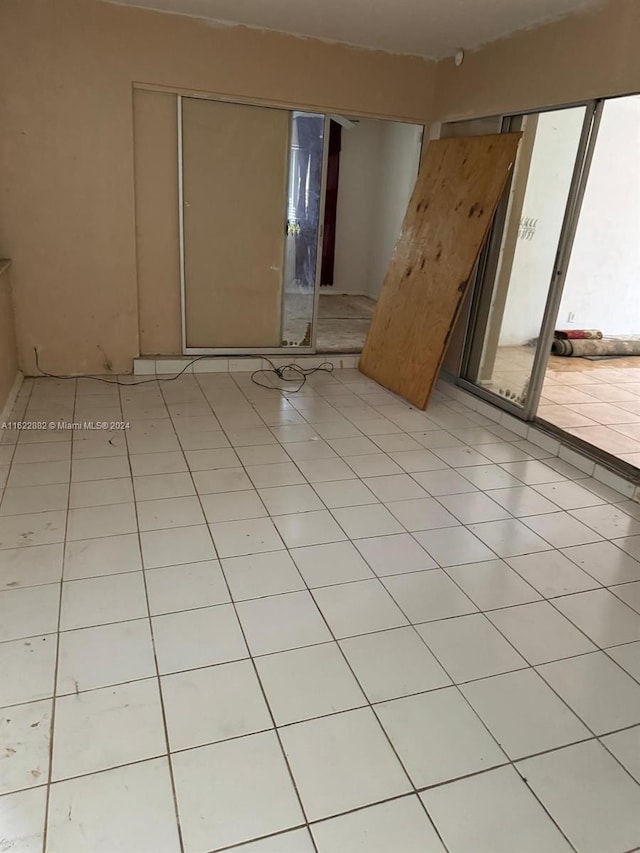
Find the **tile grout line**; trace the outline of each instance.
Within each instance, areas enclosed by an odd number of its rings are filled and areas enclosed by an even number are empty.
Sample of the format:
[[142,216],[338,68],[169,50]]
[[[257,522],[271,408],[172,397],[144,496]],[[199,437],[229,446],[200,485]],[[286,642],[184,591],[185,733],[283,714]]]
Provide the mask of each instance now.
[[[209,525],[207,524],[207,530],[217,559],[221,574],[224,580],[231,605],[249,657],[254,675],[256,679],[271,720],[274,734],[277,739],[280,750],[280,754],[285,764],[292,787],[295,793],[299,808],[315,853],[318,853],[316,842],[308,828],[309,823],[305,807],[286,752],[276,725],[275,719],[249,645],[244,628],[238,613],[236,603],[233,598],[217,547]],[[206,519],[200,495],[196,492],[201,511]],[[246,839],[241,843],[249,842],[255,839]],[[193,480],[192,471],[188,472]],[[224,434],[228,439],[228,434],[223,430]],[[197,378],[195,383],[200,387]],[[213,410],[208,401],[207,402],[213,412]],[[193,484],[195,489],[195,480]]]
[[[487,609],[478,609],[472,612],[426,620],[410,622],[409,624],[414,626],[431,625],[437,623],[446,622],[465,617],[482,614],[489,618],[491,614],[533,605],[551,603],[559,598],[570,598],[574,595],[579,595],[583,593],[570,593],[551,598],[545,598]],[[563,619],[565,619],[595,647],[596,651],[601,651],[608,655],[610,650],[634,646],[640,639],[632,639],[606,646],[599,646],[588,634],[561,611],[554,607]],[[76,627],[58,632],[62,634],[72,634],[93,628],[100,628],[143,621],[148,617],[144,616],[101,623],[94,625]],[[164,616],[208,610],[223,606],[230,602],[223,602],[216,604],[206,604],[179,610],[173,610],[155,614],[154,616]],[[252,598],[232,599],[240,603],[247,601],[260,601],[269,598],[276,598],[295,594],[306,590],[298,589],[269,594]],[[341,582],[319,587],[308,587],[309,592],[313,594],[314,590],[328,589],[337,586],[347,586],[365,582],[369,582],[376,579],[375,574],[374,577]],[[406,626],[401,625],[387,628],[381,628],[374,631],[366,631],[345,636],[343,640],[350,639],[362,638],[373,634],[386,633]],[[589,651],[567,655],[559,658],[555,658],[528,665],[533,667],[545,665],[549,663],[557,663],[564,660],[570,660],[590,654],[595,652]],[[43,636],[54,637],[57,632],[42,633],[26,635],[3,641],[0,646],[22,640],[34,639]],[[14,707],[38,700],[28,700],[24,702],[10,703],[0,707]],[[319,645],[324,645],[327,641],[309,643],[298,648],[307,648]],[[136,570],[129,572],[96,577],[117,577],[121,574],[136,574],[141,570]],[[413,575],[434,571],[436,569],[425,569],[407,573]],[[259,658],[268,657],[278,652],[268,652],[255,656]],[[623,667],[624,672],[633,680],[640,682],[640,680],[629,673]],[[478,680],[478,678],[473,678],[459,683],[471,683]],[[192,563],[176,564],[187,567],[201,563]],[[102,689],[98,688],[89,688],[79,692],[90,692],[96,689]],[[391,575],[383,577],[401,577],[407,575]],[[266,552],[269,553],[285,553],[284,549],[277,552]],[[61,693],[58,695],[71,695],[73,691],[67,693]],[[148,676],[144,676],[139,679],[132,679],[133,681],[142,680]],[[188,669],[199,669],[204,667],[197,666]],[[600,590],[594,589],[585,592],[596,592]],[[185,672],[189,670],[176,670],[175,672]],[[47,586],[57,586],[55,582]],[[146,571],[155,572],[155,568]],[[495,626],[501,634],[501,629]],[[65,581],[66,584],[74,581]],[[386,589],[387,594],[393,597]],[[219,664],[210,664],[214,667]],[[85,579],[93,580],[93,577]]]
[[[446,668],[436,655],[434,655],[427,642],[419,633],[409,619],[408,621],[414,631],[433,656],[436,661],[438,661],[443,670],[450,679],[452,683],[457,689],[458,693],[463,699],[467,705],[478,719],[489,735],[495,742],[500,750],[504,752],[504,751],[499,743],[484,721],[460,688],[451,677]],[[528,789],[534,797],[558,831],[565,839],[570,846],[575,849],[566,834],[552,816],[545,805],[529,785],[526,779],[521,774],[516,766],[515,761],[510,758],[505,751],[505,755],[508,760],[510,766],[517,772],[519,777],[521,778]],[[396,757],[405,771],[407,777],[417,793],[410,776],[405,767],[389,737],[376,712],[375,707],[372,703],[369,702],[369,706],[378,721],[379,725]],[[352,668],[340,644],[335,637],[332,630],[319,607],[318,608],[319,612],[327,625],[329,631],[336,641],[346,663],[360,687],[368,702],[368,698],[355,672]],[[389,594],[405,617],[408,619],[407,615],[390,591],[386,588],[383,582],[378,578],[379,581],[388,594]],[[470,601],[476,607],[475,603],[457,583],[453,577],[452,579],[447,571],[442,567],[440,568],[444,570],[446,575],[459,587],[461,591]],[[521,656],[520,654],[513,644],[505,636],[505,639],[518,655]],[[419,799],[422,804],[427,817],[431,820],[430,816],[423,801],[419,796]],[[432,820],[431,822],[444,846],[444,841],[440,835],[440,833]],[[570,712],[575,713],[561,697],[557,697],[566,705]],[[491,625],[493,625],[490,620],[489,621],[484,613],[481,615],[485,616],[485,620]],[[315,598],[311,589],[307,587],[309,593]],[[585,725],[588,731],[595,735],[588,726]],[[627,775],[633,779],[630,773],[624,768],[627,773]],[[534,667],[530,667],[538,674]],[[576,715],[577,719],[581,719],[577,714]],[[303,582],[304,580],[306,586],[306,581],[303,576]],[[351,541],[350,537],[348,541]],[[554,749],[549,751],[555,751]],[[446,781],[452,781],[451,779]],[[581,720],[581,722],[585,722]]]
[[[549,543],[549,547],[541,551],[525,551],[521,553],[501,556],[487,545],[481,540],[480,541],[487,550],[492,551],[493,556],[487,559],[473,560],[466,562],[448,564],[444,566],[437,564],[439,568],[450,568],[478,563],[486,562],[499,561],[503,562],[523,556],[531,556],[548,554],[553,551],[563,554],[565,550],[575,547],[585,547],[589,545],[595,545],[607,543],[612,545],[623,554],[627,556],[631,559],[635,559],[633,556],[622,550],[617,544],[617,539],[611,539],[601,538],[593,542],[570,545],[554,546]],[[454,530],[461,528],[467,529],[477,522],[467,523],[460,522],[454,525],[447,525],[440,527],[431,527],[418,530],[410,530],[405,527],[400,520],[394,517],[395,520],[404,527],[404,531],[397,531],[390,533],[379,533],[375,536],[368,535],[356,537],[356,539],[350,538],[349,541],[365,541],[372,538],[380,538],[391,537],[402,534],[408,535],[417,542],[421,549],[425,551],[436,563],[438,563],[427,550],[416,538],[415,533],[429,533],[433,531]],[[157,503],[161,501],[172,500],[179,500],[183,498],[191,498],[201,494],[205,497],[211,495],[234,494],[239,494],[245,491],[257,491],[261,502],[262,500],[259,494],[260,489],[252,489],[236,490],[232,492],[227,492],[199,493],[192,495],[186,495],[142,501],[123,501],[107,504],[90,505],[83,507],[74,507],[71,509],[98,509],[103,507],[132,505],[135,503]],[[299,512],[283,513],[276,515],[270,514],[267,508],[265,515],[255,516],[250,516],[243,518],[227,520],[230,521],[248,521],[262,519],[273,520],[271,519],[293,516],[303,516],[308,513],[320,511],[317,509]],[[212,522],[206,521],[206,516],[204,521],[198,524],[191,523],[174,525],[170,527],[152,527],[141,532],[157,532],[169,529],[181,529],[208,525],[214,523],[228,523],[224,521],[220,522]],[[618,583],[606,584],[599,580],[586,569],[569,557],[573,563],[593,580],[597,583],[599,587],[606,588],[624,585],[628,583],[634,583],[637,579],[633,579],[626,581],[619,581]],[[71,542],[90,542],[105,539],[129,535],[125,533],[115,533],[104,536],[94,536],[86,538],[68,540]],[[357,504],[352,504],[342,507],[334,507],[334,509],[352,509],[375,507],[381,506],[388,510],[388,506],[382,502],[377,503]],[[33,513],[21,513],[19,514],[3,516],[3,518],[18,518],[24,515],[33,515]],[[20,546],[21,550],[28,552],[31,547],[42,547],[43,542],[32,546]],[[325,505],[326,512],[328,512],[340,527],[340,522],[334,516],[331,508]],[[116,572],[107,572],[101,575],[89,576],[87,577],[110,576],[123,573]],[[28,585],[22,589],[47,585],[47,582]],[[521,519],[512,517],[508,519],[498,519],[495,521],[520,521]],[[43,510],[35,514],[45,514],[51,512],[57,512],[61,510]],[[291,486],[277,486],[268,488],[287,488],[305,484],[291,484]],[[343,540],[339,539],[317,544],[335,544]],[[205,469],[208,471],[223,471],[232,469],[225,468],[223,469]],[[296,548],[313,547],[305,545],[291,546]],[[438,502],[436,496],[430,496],[424,499],[432,499]],[[83,580],[88,578],[71,578],[70,581],[77,580]],[[269,550],[272,552],[284,549],[274,548]],[[345,482],[357,482],[357,480],[349,480]],[[149,570],[162,567],[157,567],[149,567]],[[407,574],[412,572],[405,572],[397,574]],[[15,548],[9,548],[5,550],[15,550]],[[573,594],[571,593],[563,593],[560,595]],[[530,582],[523,578],[530,586]],[[492,522],[478,522],[481,523],[494,523]],[[312,489],[314,484],[306,484],[310,485]],[[0,590],[10,592],[11,590]],[[118,478],[121,479],[131,479],[129,478]],[[25,487],[28,488],[38,488],[36,487]],[[422,500],[421,497],[415,500]],[[56,544],[54,543],[43,543],[46,544]],[[201,561],[190,561],[193,562],[203,562]],[[0,554],[4,549],[0,549]],[[322,500],[319,495],[318,499]],[[447,508],[442,505],[445,510]]]
[[[632,586],[640,581],[634,580],[608,587],[595,587],[576,592],[563,593],[546,597],[542,595],[538,598],[511,604],[503,604],[493,607],[480,607],[471,599],[477,609],[475,613],[480,613],[490,614],[535,604],[548,603],[592,593],[610,592],[617,598],[619,603],[634,614],[640,615],[640,612],[613,593],[612,588],[619,586]],[[498,562],[498,560],[490,560],[445,567],[436,566],[425,569],[418,569],[402,573],[395,573],[388,575],[378,575],[374,572],[371,577],[359,578],[308,587],[311,591],[327,589],[342,586],[350,586],[379,579],[384,584],[384,578],[389,579],[420,575],[424,573],[442,571],[458,586],[460,585],[448,575],[446,568],[465,568],[471,565],[477,565],[481,566],[485,563]],[[61,633],[70,634],[93,627],[102,627],[117,624],[138,621],[141,617],[129,617],[125,619],[117,619],[99,623],[95,625],[80,625],[65,629]],[[134,569],[123,572],[88,576],[84,578],[76,578],[64,581],[64,583],[74,584],[78,582],[95,580],[99,578],[115,578],[138,574],[141,569]],[[293,594],[301,590],[292,589],[250,597],[234,598],[239,604],[246,601],[259,601],[268,598],[276,598]],[[156,617],[219,607],[223,603],[217,603],[164,611],[152,615]],[[144,570],[153,573],[159,570],[182,566],[198,566],[210,561],[203,560],[148,568]],[[411,624],[419,625],[451,620],[466,615],[475,615],[468,613],[417,621]],[[0,646],[20,640],[43,636],[42,631],[34,634],[27,634],[4,640],[0,642]],[[623,647],[640,641],[640,638],[626,640],[605,646],[603,650]],[[21,589],[35,589],[45,586],[56,586],[58,582],[51,582]],[[283,553],[288,549],[279,549],[274,551],[258,552],[262,554],[276,554]],[[354,637],[366,635],[371,632],[366,631],[357,634],[349,635]],[[324,544],[353,544],[346,540],[338,542]],[[51,631],[43,635],[51,636],[56,633]],[[561,615],[568,620],[567,615],[560,611]],[[466,597],[470,596],[460,587]],[[578,655],[568,655],[569,659]],[[302,546],[304,547],[323,547],[321,546]],[[237,559],[237,557],[225,558],[224,559]],[[365,557],[359,554],[362,559],[366,561]],[[252,555],[237,555],[241,557]],[[181,530],[185,528],[176,528]]]
[[[630,642],[613,647],[600,648],[596,646],[594,651],[581,652],[560,658],[556,658],[533,664],[524,659],[527,665],[488,675],[479,676],[456,682],[459,685],[473,684],[491,678],[523,671],[530,669],[535,669],[540,666],[574,660],[601,652],[608,655],[609,648],[621,648],[634,645],[637,641]],[[398,630],[418,627],[422,625],[428,625],[469,616],[486,615],[481,611],[422,623],[411,623],[359,634],[347,635],[336,642],[340,643],[349,640],[365,638],[369,636],[388,633]],[[62,692],[55,694],[59,697],[70,696],[76,692],[80,694],[93,692],[130,683],[148,680],[153,676],[141,676],[125,681],[120,681],[76,691]],[[237,663],[248,659],[247,656],[217,663],[205,664],[178,670],[172,670],[165,675],[178,675],[219,666],[223,666],[227,663]],[[307,649],[330,644],[335,641],[331,639],[315,643],[307,644],[290,649],[269,652],[254,656],[258,660],[271,657],[286,651],[294,651],[298,649]],[[374,704],[381,704],[401,698],[434,692],[443,688],[438,687],[425,690],[421,690],[384,700],[380,700]],[[4,705],[2,708],[13,708],[28,705],[35,701],[43,701],[43,699],[52,698],[54,694],[50,697],[46,696],[38,699]],[[89,627],[102,627],[114,625],[130,624],[132,622],[140,622],[146,620],[146,616],[131,620],[125,620],[121,622],[107,623],[103,625]],[[162,615],[173,615],[179,613],[189,613],[196,610],[205,610],[224,605],[221,604],[183,611],[175,611],[169,614],[158,614]],[[632,723],[627,726],[623,726],[617,729],[613,729],[597,736],[602,737],[638,725],[638,723]],[[618,664],[617,665],[632,681],[640,681]],[[336,712],[319,715],[317,717],[331,716]],[[502,633],[499,627],[491,623],[499,633]],[[87,628],[78,628],[73,631],[87,630]],[[505,641],[510,642],[504,634]],[[232,602],[225,602],[226,606]],[[72,631],[60,633],[74,633]],[[294,593],[282,593],[285,595]],[[448,688],[452,685],[444,685]],[[48,636],[54,636],[54,634],[49,634]],[[615,659],[611,661],[617,663]],[[33,635],[37,637],[42,635]],[[282,724],[285,726],[290,724]]]
[[[73,461],[73,444],[74,436],[73,431],[70,438],[69,457],[69,481],[67,491],[67,508],[65,514],[65,524],[62,551],[62,561],[59,586],[58,608],[55,659],[53,677],[53,693],[51,701],[51,712],[49,754],[49,764],[46,791],[42,845],[42,853],[47,853],[50,810],[53,780],[55,737],[55,728],[57,705],[57,687],[58,669],[60,657],[60,633],[62,614],[64,583],[64,561],[66,549],[66,540],[69,522],[69,507],[71,491],[71,476]],[[73,385],[74,393],[73,412],[75,412],[77,389],[77,380],[73,379]]]
[[[506,758],[508,763],[518,774],[522,778],[514,763],[505,752],[493,734],[464,694],[458,685],[452,678],[444,665],[432,651],[424,638],[423,638],[393,595],[387,588],[382,580],[374,573],[376,578],[408,621],[408,627],[410,626],[419,639],[425,646],[433,657],[439,664],[452,683],[445,687],[454,686],[463,700],[473,713]],[[378,723],[380,729],[405,773],[416,794],[419,793],[410,775],[377,713],[375,705],[369,700],[366,692],[344,651],[341,644],[337,639],[326,618],[316,601],[316,606],[327,627],[338,647],[345,662],[359,686],[367,702],[369,710],[372,711]],[[421,797],[417,797],[424,811],[427,816],[445,849],[448,849],[444,842],[439,830],[435,823],[432,819]],[[570,844],[569,840],[534,792],[530,791],[533,795],[554,825],[565,839]],[[303,575],[303,580],[308,590],[315,602],[315,597],[311,588],[306,584],[306,580]],[[471,603],[475,607],[475,603],[467,596],[466,592],[460,588],[462,593]],[[370,569],[372,568],[370,564],[362,554]],[[456,780],[445,780],[448,782]],[[570,845],[574,850],[573,845]]]
[[[0,799],[18,793],[44,789],[54,785],[91,777],[119,769],[153,762],[171,755],[180,755],[208,747],[240,740],[258,734],[265,734],[281,728],[287,728],[360,710],[367,710],[369,706],[365,704],[334,713],[317,716],[279,726],[260,729],[255,731],[218,740],[199,743],[193,746],[181,748],[170,753],[164,753],[113,765],[97,770],[93,770],[65,777],[52,783],[44,782],[37,785],[16,789],[1,795]],[[505,758],[505,761],[493,766],[469,772],[431,784],[420,786],[412,785],[412,790],[358,806],[301,824],[306,826],[331,819],[355,811],[359,811],[390,799],[397,799],[443,787],[461,780],[474,778],[511,765],[520,762],[561,751],[579,745],[599,741],[601,736],[591,735],[563,745],[527,754],[515,759]],[[636,728],[638,724],[633,724],[606,734],[619,734]],[[375,704],[383,704],[405,698],[424,695],[424,692],[382,701]],[[452,688],[448,685],[428,693]],[[256,839],[252,838],[238,843],[245,844]],[[152,681],[152,676],[141,680]],[[278,830],[272,834],[277,834],[282,830]]]
[[[601,734],[597,734],[586,722],[575,709],[571,708],[569,704],[544,677],[541,673],[538,673],[549,687],[576,717],[584,724],[587,729],[593,733],[599,743],[613,758],[631,780],[640,786],[640,780],[636,779],[629,770],[609,748],[603,739],[611,734],[634,727],[633,725]],[[586,654],[596,654],[601,653],[621,671],[625,675],[640,686],[640,679],[625,670],[617,660],[608,653],[608,649],[613,647],[603,648],[592,638],[587,635],[571,618],[558,609],[553,602],[550,602],[551,606],[562,616],[563,616],[595,646],[598,651]]]
[[[310,596],[320,617],[324,623],[344,663],[345,663],[358,686],[365,700],[366,704],[360,707],[360,709],[367,708],[377,723],[377,729],[383,736],[390,749],[395,757],[415,795],[418,793],[415,785],[391,739],[380,720],[360,681],[350,663],[328,620],[319,605],[315,597],[304,576],[299,572],[307,592]],[[418,795],[417,799],[435,833],[442,844],[446,852],[449,848],[445,843],[440,831],[430,816],[422,799]],[[306,720],[290,724],[292,725],[303,724],[310,721]],[[374,573],[374,580],[375,578],[384,590],[384,586]],[[263,690],[265,696],[265,700],[268,702],[266,691]],[[352,709],[348,709],[340,713],[348,713]],[[291,556],[289,550],[285,543],[286,551]],[[351,540],[347,535],[347,541],[351,542]],[[259,673],[256,666],[256,671],[259,678]],[[376,803],[364,804],[370,806]],[[322,715],[325,716],[334,716],[332,715]],[[358,480],[362,479],[358,476]]]
[[[550,813],[545,805],[527,783],[526,779],[522,775],[516,765],[516,761],[521,759],[512,759],[476,709],[461,688],[460,684],[454,680],[445,665],[433,651],[426,639],[422,636],[413,623],[410,622],[414,632],[443,670],[452,683],[441,689],[445,689],[450,686],[455,687],[458,696],[460,696],[466,705],[477,719],[498,748],[504,755],[506,760],[503,764],[497,765],[492,768],[487,768],[487,772],[491,769],[497,769],[498,767],[509,766],[517,773],[546,814],[549,819],[571,847],[575,850],[568,837]],[[476,605],[452,577],[451,579],[475,607]],[[476,613],[464,614],[469,616],[478,615],[482,615],[488,623],[492,624],[481,610]],[[394,596],[387,590],[395,602],[407,619],[408,617],[404,610],[396,600]],[[520,657],[528,663],[522,656],[512,643],[505,637],[516,653]],[[378,716],[375,705],[373,705],[372,709],[378,720],[384,731],[384,727]],[[531,665],[513,671],[516,672],[534,669]],[[455,783],[458,779],[449,779],[444,781],[440,784]],[[473,679],[481,682],[485,678]],[[425,803],[423,804],[426,812],[428,813]],[[466,774],[469,776],[478,774]],[[556,748],[548,751],[555,751]],[[487,678],[492,676],[484,676]]]
[[[152,646],[155,671],[155,682],[158,693],[158,698],[162,719],[164,740],[166,751],[166,766],[168,771],[174,809],[174,815],[179,849],[184,853],[185,849],[179,810],[176,785],[171,758],[166,710],[163,697],[154,631],[146,576],[144,570],[144,565],[141,535],[138,516],[137,501],[133,500],[136,523],[136,531],[140,560],[142,580],[144,587],[145,601],[147,613],[146,617]],[[133,488],[133,475],[127,436],[125,433],[125,444],[127,451],[126,456]],[[121,409],[122,411],[122,393],[118,385],[118,391]]]
[[[386,589],[386,587],[384,587],[384,582],[381,577],[375,574],[375,572],[374,571],[375,578],[380,581],[381,581],[383,587]],[[357,481],[362,482],[362,480],[363,478],[356,474],[356,477]],[[442,569],[447,576],[449,576],[447,570],[446,572],[446,567],[438,567]],[[313,599],[313,591],[307,585],[307,589],[310,593]],[[568,511],[562,509],[564,508],[560,507],[559,511],[561,511],[565,513],[565,514],[569,514]],[[283,550],[287,552],[287,553],[289,552],[289,548],[286,546],[286,542]],[[272,518],[273,520],[273,516],[269,515],[266,517],[273,523]],[[411,473],[405,470],[405,471],[402,472],[405,474],[411,476]],[[199,493],[197,493],[197,496],[201,506],[202,506]],[[309,484],[314,491],[315,493],[315,488],[313,483]],[[606,654],[606,650],[600,649],[600,647],[596,645],[596,649],[597,648],[601,651],[605,651],[605,655]],[[340,644],[334,637],[334,642],[337,642],[339,649],[340,647],[341,649]],[[330,508],[328,508],[331,515],[331,517],[333,517],[333,513],[331,512]],[[239,386],[238,386],[241,392],[244,393],[242,388]],[[293,460],[293,463],[296,468],[297,468],[297,466],[295,462],[295,460]],[[232,596],[231,598],[231,602],[235,604],[235,603]],[[450,467],[449,468],[448,470],[456,470],[457,472],[457,469],[454,469]],[[620,667],[625,674],[627,674],[625,670],[621,667]],[[255,408],[251,402],[250,400],[251,407],[255,409]],[[554,551],[558,551],[560,549],[554,548],[553,549]],[[547,601],[550,599],[543,598],[542,600]],[[407,433],[403,431],[401,434],[406,435]],[[509,607],[514,606],[516,605],[508,605],[505,607]],[[60,612],[61,603],[60,601],[59,606],[59,610]],[[250,654],[252,661],[253,659],[253,657],[249,651],[249,653]],[[358,428],[354,423],[354,428],[358,429]],[[278,441],[278,446],[282,447],[282,446]],[[130,463],[130,454],[128,454],[128,457]],[[306,580],[305,582],[303,577],[302,579],[306,586]],[[485,490],[479,490],[481,491],[486,494]],[[381,452],[386,454],[384,455],[389,455],[384,452],[386,451],[382,451]],[[384,505],[383,501],[379,503],[382,505]],[[148,610],[149,620],[150,618],[150,613]],[[614,506],[614,504],[611,504],[607,503],[607,505],[611,505]],[[205,522],[207,523],[207,527],[209,526],[209,522]],[[411,531],[408,531],[409,535],[411,535]],[[347,541],[352,541],[349,537]],[[437,501],[437,497],[435,496],[431,496],[434,497]],[[461,525],[464,526],[465,528],[469,525]],[[607,587],[606,587],[603,585],[602,584],[603,588],[609,588]],[[344,458],[339,456],[340,460]],[[166,736],[166,728],[165,729],[165,738]],[[179,436],[178,437],[178,441],[180,441]],[[189,472],[190,477],[191,476],[191,472]],[[69,488],[71,487],[71,482],[70,483]],[[69,508],[67,508],[67,513],[69,510]],[[138,538],[140,534],[138,531]],[[148,599],[147,601],[147,608],[148,606]],[[145,570],[146,569],[143,569],[143,574]],[[322,503],[322,499],[320,497],[320,499]],[[338,523],[336,518],[336,521],[339,525],[339,521]],[[223,576],[224,574],[224,570],[222,570],[223,572]],[[480,611],[478,612],[483,612],[484,614],[484,611]],[[262,496],[258,495],[259,498]],[[159,679],[159,674],[158,676],[158,681]],[[574,714],[573,709],[571,709]],[[234,846],[238,846],[236,845],[231,845]],[[267,424],[267,428],[269,428],[268,426]],[[235,447],[234,445],[234,449],[235,451]],[[285,452],[286,454],[286,450],[285,448]],[[495,464],[497,463],[493,463],[491,464]],[[244,464],[242,467],[244,468]],[[71,480],[71,478],[70,476],[70,482]],[[374,578],[370,578],[373,580]],[[524,579],[525,581],[526,583],[526,579]],[[60,614],[59,612],[59,616],[60,618]],[[549,751],[553,751],[555,750],[551,750]],[[560,614],[563,615],[564,617],[564,614]],[[381,417],[383,417],[382,414]],[[394,597],[392,596],[391,596],[392,598]],[[558,609],[556,608],[555,608],[556,610]],[[566,615],[565,618],[567,618]],[[208,398],[207,401],[208,403]],[[427,449],[429,448],[424,448]],[[345,463],[348,464],[350,463]],[[570,482],[572,481],[567,481]],[[471,484],[474,485],[476,484]],[[464,594],[464,589],[463,592]],[[281,593],[284,594],[286,593]],[[168,747],[168,742],[167,745]],[[562,748],[564,747],[559,747]],[[260,416],[259,414],[258,416]],[[460,473],[459,471],[458,473]],[[402,526],[404,526],[403,524]],[[502,609],[501,607],[500,609]],[[571,621],[570,619],[569,621]],[[580,630],[579,628],[578,630]],[[624,645],[623,643],[622,645]],[[533,666],[532,668],[534,668]],[[165,725],[166,726],[166,722]],[[557,747],[556,749],[558,749]],[[304,415],[303,416],[304,418]],[[276,437],[277,439],[277,436]],[[15,450],[14,451],[15,453]],[[305,479],[306,481],[306,478]],[[255,488],[255,485],[254,486]],[[256,490],[257,492],[257,489]],[[206,519],[206,516],[205,517]],[[455,584],[455,581],[454,582]],[[466,596],[466,593],[465,594]],[[323,617],[324,619],[324,616]],[[333,634],[332,635],[333,637]],[[422,641],[422,638],[421,639]],[[424,640],[423,641],[424,643]],[[425,644],[426,646],[426,643]],[[436,659],[437,661],[437,658]],[[55,699],[54,700],[55,702]],[[275,726],[275,723],[274,724]]]

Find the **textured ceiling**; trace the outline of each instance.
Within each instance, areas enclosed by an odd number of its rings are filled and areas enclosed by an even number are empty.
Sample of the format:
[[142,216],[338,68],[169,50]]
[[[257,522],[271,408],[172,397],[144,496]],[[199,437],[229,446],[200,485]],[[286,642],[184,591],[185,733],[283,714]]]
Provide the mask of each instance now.
[[441,58],[452,55],[458,47],[472,49],[518,30],[534,26],[595,4],[596,0],[110,0],[119,4],[148,8],[181,14],[232,24],[239,24],[339,42],[372,49],[378,49],[433,58]]

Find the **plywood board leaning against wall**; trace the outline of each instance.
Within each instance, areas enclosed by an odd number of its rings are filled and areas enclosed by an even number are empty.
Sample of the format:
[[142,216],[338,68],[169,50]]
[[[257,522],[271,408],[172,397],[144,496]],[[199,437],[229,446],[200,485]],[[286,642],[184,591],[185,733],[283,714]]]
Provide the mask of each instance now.
[[423,409],[427,404],[474,267],[497,205],[512,171],[521,134],[514,133],[431,141],[428,147],[386,276],[359,364],[361,372]]

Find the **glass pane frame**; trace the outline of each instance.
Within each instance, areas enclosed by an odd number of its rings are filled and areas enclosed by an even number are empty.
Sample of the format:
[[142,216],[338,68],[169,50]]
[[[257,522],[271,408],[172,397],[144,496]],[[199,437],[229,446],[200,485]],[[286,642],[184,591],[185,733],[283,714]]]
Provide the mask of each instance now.
[[[319,290],[318,256],[321,251],[323,233],[326,178],[326,157],[328,124],[326,115],[307,111],[293,110],[290,117],[288,194],[286,217],[286,232],[282,274],[281,323],[281,340],[283,350],[297,352],[304,348],[305,343],[294,343],[289,339],[297,337],[309,341],[305,346],[315,345],[318,309],[316,296]],[[320,139],[320,150],[314,150],[314,142]]]
[[[507,219],[511,181],[496,212],[488,240],[479,260],[470,319],[458,385],[525,421],[534,421],[537,412],[552,340],[580,211],[604,100],[594,100],[556,108],[561,109],[584,106],[585,114],[549,286],[526,397],[522,406],[499,394],[477,384],[501,250]],[[524,116],[534,114],[529,112],[503,117],[501,133],[519,130]],[[541,109],[538,113],[551,111]]]

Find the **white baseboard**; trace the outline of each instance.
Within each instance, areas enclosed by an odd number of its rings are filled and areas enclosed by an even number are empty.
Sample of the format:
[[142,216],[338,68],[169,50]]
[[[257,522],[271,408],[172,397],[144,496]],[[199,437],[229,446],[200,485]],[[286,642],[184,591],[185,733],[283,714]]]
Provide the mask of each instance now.
[[5,402],[5,403],[0,413],[0,423],[4,422],[8,420],[23,382],[24,378],[23,374],[19,370]]
[[[242,358],[221,356],[201,357],[176,356],[168,358],[138,357],[133,360],[133,375],[165,375],[181,373],[195,373],[246,372],[267,368],[269,364],[259,356]],[[290,356],[286,354],[269,356],[269,360],[277,366],[294,363],[307,368],[316,367],[323,363],[329,362],[337,369],[356,368],[360,357],[359,354],[340,355],[336,354],[323,354],[296,355],[292,352]]]
[[562,438],[550,436],[534,424],[519,420],[494,404],[488,402],[457,386],[454,378],[445,374],[438,377],[436,387],[477,413],[485,416],[498,425],[505,427],[521,437],[546,450],[554,457],[581,471],[589,478],[599,482],[618,493],[619,498],[612,494],[608,499],[613,503],[620,500],[629,499],[640,502],[640,487],[634,482],[596,462],[587,455],[563,442]]

